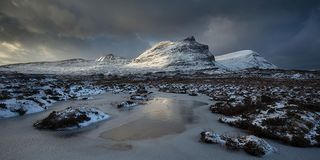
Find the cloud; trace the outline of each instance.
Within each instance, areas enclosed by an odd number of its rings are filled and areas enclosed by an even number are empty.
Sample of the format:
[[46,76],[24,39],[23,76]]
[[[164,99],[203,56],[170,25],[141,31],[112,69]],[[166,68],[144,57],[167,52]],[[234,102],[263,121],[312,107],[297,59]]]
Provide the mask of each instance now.
[[23,48],[21,44],[17,42],[11,43],[6,42],[2,42],[1,44],[0,42],[0,64],[11,63],[15,63],[19,61],[19,59],[21,59],[28,56],[28,51]]
[[[89,1],[83,0],[1,0],[0,5],[0,43],[14,45],[15,43],[20,44],[20,52],[28,54],[28,58],[17,57],[16,61],[21,62],[43,60],[53,60],[79,57],[93,59],[103,54],[112,53],[131,58],[136,56],[152,45],[162,40],[179,40],[190,35],[194,35],[203,43],[208,44],[215,54],[219,54],[244,49],[251,49],[259,52],[268,59],[281,67],[307,69],[320,67],[316,60],[320,58],[318,51],[319,42],[315,40],[320,36],[318,19],[320,8],[320,2],[316,0],[305,1],[301,0],[294,1],[290,0],[198,0],[164,0],[160,1],[154,0],[125,0],[121,1],[115,0],[93,0]],[[9,55],[12,51],[5,49],[2,45],[1,55]],[[10,62],[2,57],[0,59],[5,63]],[[312,58],[305,58],[302,54]]]
[[1,48],[2,47],[6,49],[10,52],[24,51],[23,50],[22,48],[21,50],[21,44],[19,43],[15,43],[11,44],[6,42],[2,42],[1,44]]
[[278,47],[269,55],[273,55],[273,57],[276,57],[274,61],[278,61],[281,66],[289,66],[295,63],[295,68],[309,68],[320,69],[320,62],[319,64],[320,54],[319,49],[320,43],[320,39],[317,37],[320,37],[320,16],[319,12],[313,14],[303,23],[301,29],[296,32],[290,39],[284,43],[277,45]]

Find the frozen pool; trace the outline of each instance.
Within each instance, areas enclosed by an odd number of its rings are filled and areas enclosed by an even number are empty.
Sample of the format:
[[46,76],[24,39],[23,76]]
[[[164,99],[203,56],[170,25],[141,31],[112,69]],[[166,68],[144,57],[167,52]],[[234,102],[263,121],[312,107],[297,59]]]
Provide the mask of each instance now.
[[[22,159],[26,160],[47,159],[55,160],[60,159],[76,160],[89,159],[105,160],[108,159],[164,159],[168,160],[187,159],[262,159],[248,155],[243,152],[235,152],[229,151],[218,145],[209,145],[199,143],[199,133],[204,129],[212,129],[216,132],[222,134],[247,134],[240,130],[218,122],[219,115],[208,112],[209,97],[203,96],[191,97],[187,95],[172,94],[155,92],[153,95],[155,99],[142,106],[139,106],[133,110],[127,111],[120,111],[114,106],[118,103],[127,99],[129,95],[123,94],[113,94],[109,93],[96,96],[91,100],[81,101],[72,101],[60,102],[51,107],[48,111],[31,115],[0,120],[0,160]],[[59,110],[70,106],[89,106],[96,107],[110,114],[112,118],[108,120],[77,131],[57,132],[53,131],[37,130],[31,126],[34,122],[45,117],[53,110]],[[297,148],[284,145],[268,140],[272,145],[278,148],[279,151],[263,158],[265,159],[318,159],[320,153],[318,148]]]

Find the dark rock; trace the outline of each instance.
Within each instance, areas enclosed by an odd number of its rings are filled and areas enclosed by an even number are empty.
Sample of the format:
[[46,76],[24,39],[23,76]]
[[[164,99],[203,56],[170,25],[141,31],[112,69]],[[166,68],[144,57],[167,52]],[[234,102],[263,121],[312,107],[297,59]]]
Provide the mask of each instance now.
[[189,95],[192,96],[198,96],[198,93],[194,92],[190,92]]
[[19,108],[15,108],[10,111],[15,112],[17,112],[20,116],[24,115],[27,111],[28,110],[22,107]]
[[102,112],[94,108],[88,107],[69,107],[61,111],[54,111],[50,113],[48,117],[47,117],[42,120],[36,122],[33,126],[39,129],[48,129],[53,130],[69,128],[77,127],[77,128],[81,127],[81,123],[86,122],[91,120],[90,116],[96,116],[96,118],[102,120],[104,119],[106,115]]
[[296,135],[292,137],[290,144],[297,147],[307,147],[311,146],[311,144],[309,140],[303,137],[305,136],[302,135]]
[[7,109],[6,104],[2,103],[0,103],[0,109]]
[[139,87],[136,92],[138,94],[147,94],[148,92],[144,86],[143,85],[139,85]]
[[236,139],[232,138],[228,138],[226,141],[226,144],[225,144],[227,148],[228,149],[233,150],[237,150],[241,149],[241,146],[240,146],[238,141]]
[[194,36],[191,36],[186,38],[182,41],[192,42],[196,41]]
[[273,99],[269,96],[266,95],[262,95],[261,98],[261,102],[263,103],[270,104],[274,103]]
[[60,101],[60,97],[55,96],[51,96],[48,98],[56,101]]
[[0,93],[0,100],[10,99],[11,98],[9,93],[4,91],[3,91],[1,92]]
[[243,149],[248,153],[255,156],[262,156],[266,154],[265,150],[256,142],[254,141],[250,141],[245,144]]
[[200,134],[200,141],[205,143],[212,144],[213,142],[210,138],[209,139],[207,134],[209,133],[206,131],[202,131]]

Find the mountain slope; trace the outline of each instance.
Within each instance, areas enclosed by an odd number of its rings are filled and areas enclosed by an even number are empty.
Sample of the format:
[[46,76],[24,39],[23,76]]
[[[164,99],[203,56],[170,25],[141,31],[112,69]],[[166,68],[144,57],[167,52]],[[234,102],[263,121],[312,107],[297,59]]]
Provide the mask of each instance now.
[[75,75],[79,74],[81,75],[98,74],[102,73],[103,74],[119,74],[123,71],[123,67],[121,67],[125,64],[117,64],[105,62],[98,62],[94,60],[74,59],[69,59],[67,60],[59,61],[45,62],[41,62],[23,63],[6,65],[0,66],[0,72],[2,71],[6,72],[7,71],[11,71],[20,73],[43,74],[67,74],[65,75],[71,74]]
[[144,68],[156,68],[169,69],[167,68],[176,69],[199,69],[216,68],[214,60],[214,57],[209,50],[208,45],[201,44],[197,42],[193,36],[177,42],[164,41],[157,44],[150,49],[147,50],[139,56],[131,63],[128,65],[129,67]]
[[243,51],[239,51],[222,55],[218,56],[215,57],[216,61],[217,62],[225,67],[230,70],[235,71],[251,68],[268,69],[274,69],[278,67],[269,62],[264,58],[258,54],[258,53],[251,50],[241,50]]

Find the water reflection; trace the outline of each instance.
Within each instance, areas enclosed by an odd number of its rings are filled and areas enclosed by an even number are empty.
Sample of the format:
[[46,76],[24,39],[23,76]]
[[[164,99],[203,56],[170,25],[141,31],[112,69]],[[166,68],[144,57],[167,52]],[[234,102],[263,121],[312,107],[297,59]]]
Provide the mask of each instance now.
[[175,100],[168,98],[156,98],[141,108],[142,118],[125,124],[110,130],[104,132],[100,135],[102,138],[116,140],[116,141],[131,140],[143,139],[148,138],[154,138],[169,134],[180,133],[185,130],[185,124],[196,123],[197,115],[194,114],[193,110],[197,107],[204,105],[206,105],[206,103],[195,101],[185,101]]

